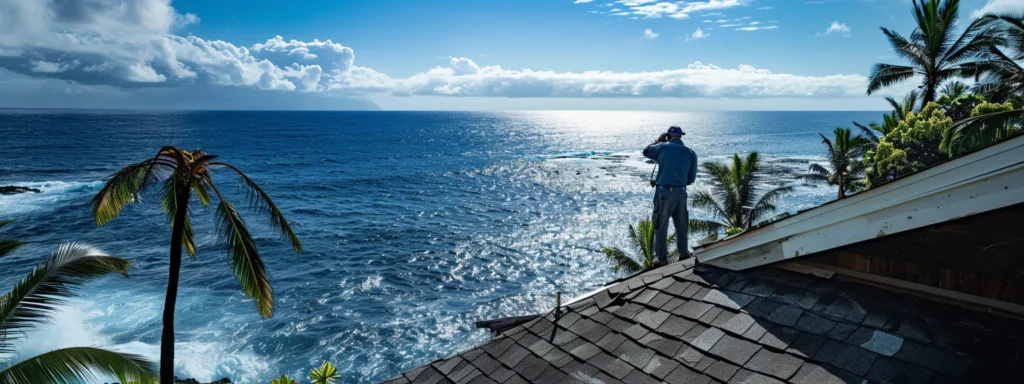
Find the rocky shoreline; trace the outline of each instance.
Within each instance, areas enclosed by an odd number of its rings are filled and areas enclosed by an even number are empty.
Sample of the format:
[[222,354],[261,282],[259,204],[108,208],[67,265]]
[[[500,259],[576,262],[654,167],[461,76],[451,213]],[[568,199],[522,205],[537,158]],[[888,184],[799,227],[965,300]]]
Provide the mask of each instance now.
[[42,191],[36,188],[25,187],[21,186],[15,186],[0,186],[0,195],[11,195],[31,192],[36,193],[41,193]]

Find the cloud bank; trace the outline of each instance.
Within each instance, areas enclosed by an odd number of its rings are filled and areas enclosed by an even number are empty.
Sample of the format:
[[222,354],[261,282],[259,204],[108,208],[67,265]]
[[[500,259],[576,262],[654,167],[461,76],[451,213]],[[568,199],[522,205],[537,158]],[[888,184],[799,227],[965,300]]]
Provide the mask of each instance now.
[[449,67],[438,67],[403,80],[393,93],[397,95],[465,96],[492,97],[595,97],[698,98],[842,97],[863,95],[867,78],[859,75],[807,76],[780,74],[743,64],[732,70],[698,62],[689,65],[685,68],[652,72],[613,72],[607,71],[565,72],[505,69],[499,66],[480,66],[465,58],[453,58]]
[[[401,80],[357,64],[354,49],[330,40],[299,41],[276,36],[249,47],[185,34],[185,29],[202,21],[198,15],[178,13],[167,0],[0,0],[0,89],[0,105],[21,106],[28,100],[84,100],[76,105],[92,106],[90,98],[102,97],[152,108],[163,106],[193,108],[215,98],[242,100],[255,108],[290,108],[301,100],[301,106],[329,109],[333,103],[378,95],[411,96],[538,98],[805,98],[863,96],[867,79],[860,75],[805,76],[779,73],[742,64],[732,69],[696,62],[683,68],[641,72],[584,71],[580,72],[503,68],[497,65],[482,66],[467,58],[452,58],[447,65],[430,69]],[[674,17],[695,12],[728,8],[747,4],[746,0],[714,0],[672,3],[634,0],[616,2],[631,14]],[[700,29],[686,37],[691,40],[709,36]],[[750,26],[738,30],[772,29],[776,26]],[[651,40],[659,35],[648,29],[643,35]],[[363,108],[366,103],[347,103]]]

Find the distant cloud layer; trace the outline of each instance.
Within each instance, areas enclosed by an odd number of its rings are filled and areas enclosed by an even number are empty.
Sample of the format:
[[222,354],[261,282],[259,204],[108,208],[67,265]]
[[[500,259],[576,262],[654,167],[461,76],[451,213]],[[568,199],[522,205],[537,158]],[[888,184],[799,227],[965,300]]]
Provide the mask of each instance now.
[[[198,15],[178,13],[167,0],[76,0],[72,1],[0,0],[0,69],[20,74],[21,79],[6,82],[8,94],[17,95],[9,86],[48,92],[62,90],[61,98],[72,98],[79,92],[117,96],[129,101],[128,94],[148,95],[153,100],[170,100],[177,94],[198,97],[213,95],[272,94],[275,101],[290,95],[303,100],[379,94],[526,98],[530,97],[595,98],[635,97],[670,98],[801,98],[863,96],[866,79],[860,75],[807,76],[780,74],[746,65],[731,69],[696,62],[683,68],[646,72],[612,72],[606,71],[562,72],[482,66],[467,58],[452,58],[447,66],[434,68],[401,80],[356,64],[356,54],[351,48],[329,40],[298,41],[275,36],[253,46],[240,46],[222,40],[209,40],[196,36],[181,36],[184,27],[202,22]],[[616,2],[627,12],[648,17],[681,17],[692,12],[722,9],[748,4],[746,0],[712,0],[674,3],[636,0]],[[751,21],[742,31],[777,28]],[[689,40],[710,36],[699,28],[685,37]],[[655,40],[659,34],[646,28],[642,37]],[[739,21],[745,18],[718,21]]]
[[733,70],[697,62],[680,69],[651,72],[612,72],[606,71],[564,72],[504,69],[499,66],[479,66],[466,58],[454,58],[449,67],[438,67],[403,80],[394,93],[400,95],[508,97],[638,97],[660,98],[664,97],[687,98],[699,97],[724,98],[819,97],[862,96],[867,79],[861,75],[805,76],[778,74],[743,64]]

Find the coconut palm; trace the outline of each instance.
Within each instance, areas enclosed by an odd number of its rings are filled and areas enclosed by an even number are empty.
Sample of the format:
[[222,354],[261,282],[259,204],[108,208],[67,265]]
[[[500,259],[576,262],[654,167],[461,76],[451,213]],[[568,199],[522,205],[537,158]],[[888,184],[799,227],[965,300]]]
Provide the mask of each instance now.
[[201,150],[188,151],[173,147],[163,147],[154,157],[126,167],[111,176],[102,189],[92,200],[92,211],[98,225],[103,225],[119,215],[126,204],[138,201],[139,194],[165,177],[163,182],[161,206],[172,224],[170,255],[170,269],[162,322],[160,373],[161,382],[169,383],[173,381],[174,355],[174,317],[183,246],[193,259],[196,253],[189,213],[189,204],[194,196],[203,206],[211,205],[211,191],[217,200],[216,217],[221,239],[226,245],[232,270],[244,293],[255,300],[257,310],[262,317],[269,318],[273,312],[273,294],[271,284],[261,256],[248,228],[236,209],[222,194],[214,182],[212,170],[223,169],[236,173],[247,193],[250,205],[269,217],[270,225],[288,237],[294,250],[301,253],[302,246],[281,212],[266,193],[252,180],[237,168],[227,163],[214,161],[218,156],[208,154]]
[[[0,354],[10,355],[17,351],[13,344],[24,337],[28,331],[49,321],[67,299],[78,295],[77,289],[90,280],[115,272],[127,277],[128,261],[108,255],[90,246],[73,243],[62,244],[44,263],[38,265],[26,276],[15,284],[12,290],[0,296]],[[72,347],[50,351],[41,355],[30,357],[0,370],[0,383],[20,384],[97,382],[102,377],[115,378],[122,382],[151,383],[155,381],[155,366],[140,356],[119,353],[91,347]],[[0,240],[0,257],[10,254],[24,242],[5,238]],[[0,221],[0,229],[13,221]]]
[[980,18],[992,23],[994,30],[1004,38],[1002,47],[991,47],[984,54],[989,64],[985,78],[976,87],[976,92],[984,95],[991,101],[1004,101],[1013,96],[1024,96],[1024,52],[1024,14],[987,14]]
[[792,187],[786,186],[770,189],[761,194],[767,176],[761,167],[759,154],[753,151],[744,159],[735,153],[732,159],[732,165],[713,162],[705,162],[700,165],[710,177],[711,187],[697,191],[691,195],[691,207],[709,212],[713,216],[711,220],[691,219],[689,223],[690,233],[703,234],[716,239],[719,233],[734,234],[750,228],[754,223],[764,219],[766,215],[776,210],[775,202],[781,197],[792,192]]
[[861,158],[870,144],[870,141],[860,136],[852,136],[849,128],[835,128],[834,133],[834,139],[830,140],[823,135],[819,134],[828,150],[828,167],[817,164],[813,164],[809,167],[808,174],[803,177],[807,180],[826,183],[832,186],[836,186],[838,190],[838,199],[844,199],[849,192],[857,192],[864,188],[863,180],[867,165]]
[[944,85],[940,92],[941,97],[944,97],[953,100],[959,98],[968,94],[969,90],[969,86],[961,81],[951,81]]
[[1021,64],[1024,60],[1024,14],[986,14],[981,19],[992,23],[994,30],[1004,39],[1002,47],[991,47],[985,54],[988,63],[986,77],[974,88],[976,92],[995,102],[1011,101],[1014,106],[1009,108],[989,105],[979,108],[988,110],[972,112],[970,117],[957,121],[945,134],[940,149],[953,157],[994,143],[1020,133],[1020,127],[1024,122],[1024,109],[1019,108],[1024,98],[1024,68]]
[[896,54],[910,62],[910,65],[876,64],[872,70],[867,91],[869,95],[879,90],[918,76],[922,77],[922,106],[935,100],[938,86],[948,79],[978,77],[983,69],[988,67],[988,63],[977,56],[1002,42],[1002,38],[994,34],[988,26],[990,22],[985,19],[977,19],[971,22],[959,36],[955,36],[955,31],[958,25],[959,0],[913,0],[916,27],[908,39],[897,33],[886,28],[881,28]]
[[[652,268],[654,260],[654,244],[655,230],[651,220],[645,219],[639,221],[636,226],[630,225],[628,235],[631,242],[638,257],[635,258],[630,256],[620,248],[614,247],[605,247],[601,249],[605,256],[614,263],[613,267],[613,271],[618,272],[623,271],[630,274],[637,273]],[[673,234],[668,237],[667,242],[670,248],[675,241],[676,234]],[[679,251],[673,250],[669,256],[677,255]]]

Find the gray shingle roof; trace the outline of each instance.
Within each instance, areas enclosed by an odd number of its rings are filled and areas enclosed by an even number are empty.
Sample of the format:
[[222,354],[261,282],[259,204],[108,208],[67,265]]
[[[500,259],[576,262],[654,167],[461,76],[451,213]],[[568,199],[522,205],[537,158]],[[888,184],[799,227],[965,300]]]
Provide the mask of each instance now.
[[562,310],[560,314],[549,313],[509,330],[478,347],[402,374],[389,383],[662,383],[700,383],[723,382],[762,383],[854,383],[869,382],[912,383],[943,382],[1024,382],[1024,321],[972,311],[881,289],[843,281],[822,279],[771,268],[734,272],[682,262],[632,277]]

